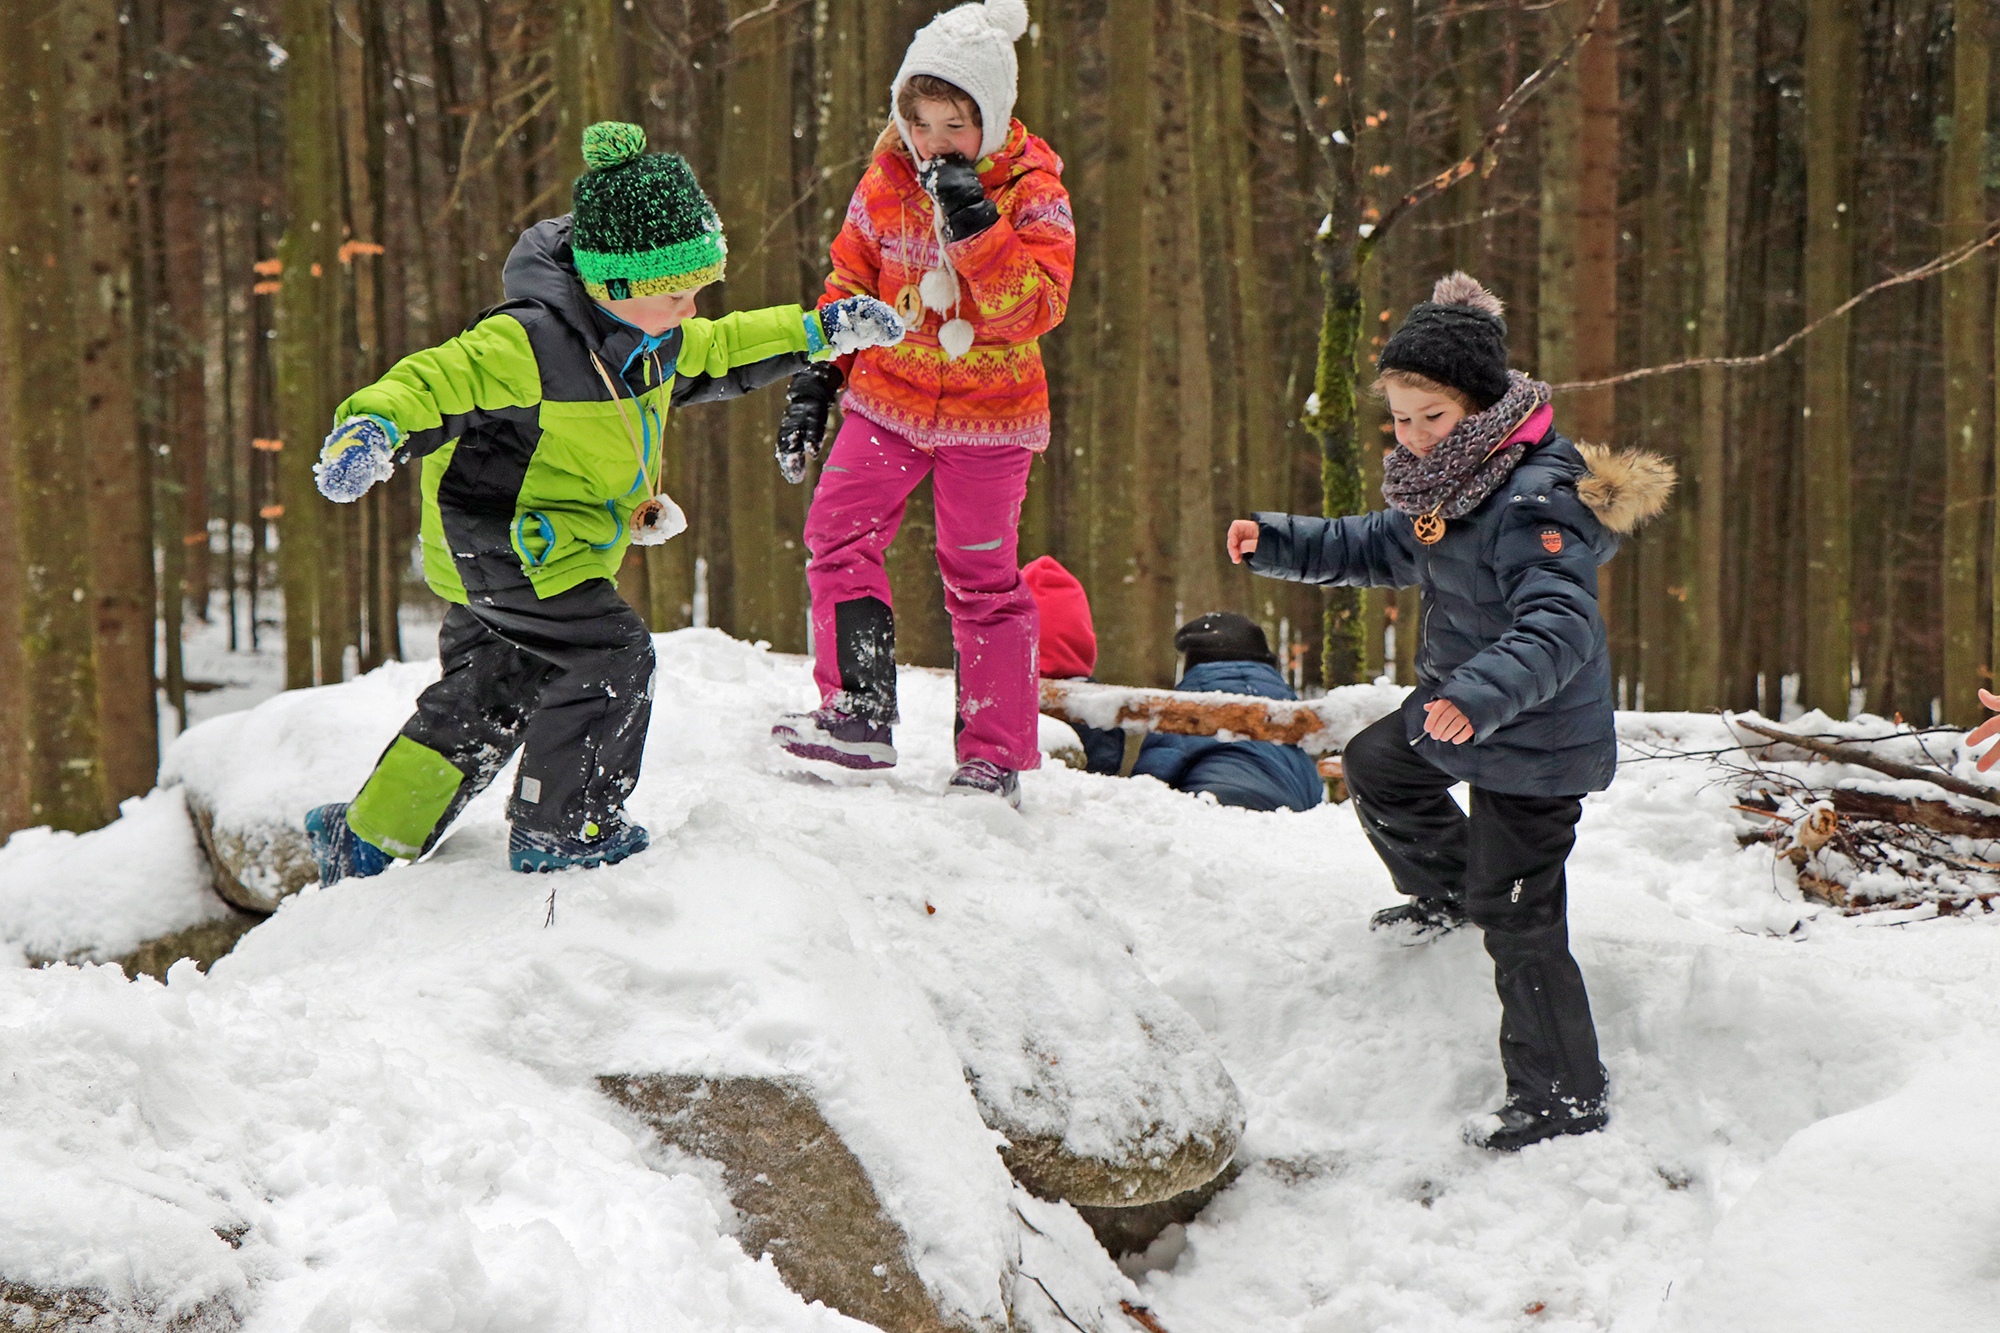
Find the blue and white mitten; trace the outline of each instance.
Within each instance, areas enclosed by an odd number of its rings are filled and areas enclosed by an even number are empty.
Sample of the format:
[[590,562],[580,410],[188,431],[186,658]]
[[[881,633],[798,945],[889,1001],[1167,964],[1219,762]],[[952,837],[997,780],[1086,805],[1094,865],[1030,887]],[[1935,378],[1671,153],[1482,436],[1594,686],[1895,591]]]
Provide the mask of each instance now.
[[830,355],[844,356],[865,348],[893,346],[903,340],[906,330],[895,309],[873,296],[855,295],[831,302],[805,314],[805,322],[809,355],[818,358],[830,349]]
[[401,434],[392,422],[372,414],[347,418],[327,437],[318,462],[314,465],[314,475],[319,491],[330,500],[344,503],[356,501],[377,482],[387,480],[393,473],[392,455]]

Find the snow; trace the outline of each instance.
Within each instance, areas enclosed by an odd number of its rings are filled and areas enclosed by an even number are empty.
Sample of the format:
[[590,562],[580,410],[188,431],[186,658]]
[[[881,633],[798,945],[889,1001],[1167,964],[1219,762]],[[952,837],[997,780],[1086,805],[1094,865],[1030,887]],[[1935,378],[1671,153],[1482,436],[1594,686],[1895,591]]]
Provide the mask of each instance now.
[[[1572,932],[1614,1084],[1609,1129],[1496,1158],[1463,1146],[1457,1128],[1501,1094],[1489,963],[1472,932],[1401,950],[1370,937],[1365,918],[1394,897],[1348,806],[1259,815],[1052,764],[1024,776],[1024,811],[937,798],[950,766],[949,679],[904,672],[898,769],[859,775],[796,764],[767,746],[769,717],[812,700],[808,667],[700,629],[660,637],[656,718],[634,807],[656,845],[618,868],[529,879],[504,872],[503,776],[428,862],[293,898],[204,976],[182,963],[163,985],[98,966],[21,967],[25,953],[117,952],[139,931],[191,910],[198,855],[170,790],[129,805],[122,821],[91,835],[17,834],[0,859],[0,1128],[0,1275],[47,1286],[88,1286],[169,1312],[232,1308],[250,1329],[859,1329],[787,1292],[771,1264],[739,1250],[714,1168],[658,1146],[593,1088],[604,1072],[783,1073],[806,1080],[905,1228],[924,1279],[968,1312],[1000,1309],[994,1277],[1015,1255],[1091,1328],[1122,1329],[1121,1292],[1173,1329],[1346,1330],[1992,1330],[2000,1303],[2000,1156],[1991,1121],[2000,1093],[2000,915],[1842,917],[1805,902],[1768,847],[1738,847],[1733,790],[1707,762],[1646,754],[1723,744],[1718,719],[1621,714],[1629,759],[1610,792],[1588,798],[1570,871]],[[1247,1108],[1241,1178],[1122,1277],[1086,1245],[1069,1209],[1028,1200],[1000,1172],[958,1068],[967,1026],[937,1001],[953,976],[971,975],[963,1017],[1017,1024],[1033,1008],[1090,1063],[1116,1062],[1121,1042],[1088,1011],[1134,994],[1120,957],[1178,1004],[1226,1062]],[[406,665],[213,720],[174,744],[173,771],[219,781],[246,752],[283,758],[224,787],[235,810],[279,818],[348,794],[433,666]],[[1030,1284],[1018,1298],[1028,1328],[1066,1329]],[[1092,1004],[1066,1008],[1065,970],[1098,986]]]
[[106,959],[127,953],[146,941],[228,914],[229,908],[213,895],[192,824],[178,790],[160,790],[122,803],[120,819],[102,830],[84,836],[41,827],[20,831],[0,849],[0,966],[19,966],[31,959]]

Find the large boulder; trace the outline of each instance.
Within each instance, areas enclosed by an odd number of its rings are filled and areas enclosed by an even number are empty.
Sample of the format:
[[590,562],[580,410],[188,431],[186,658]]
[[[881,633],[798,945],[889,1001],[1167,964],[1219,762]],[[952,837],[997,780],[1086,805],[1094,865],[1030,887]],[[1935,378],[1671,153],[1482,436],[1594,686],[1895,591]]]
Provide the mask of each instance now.
[[907,1234],[885,1211],[864,1168],[822,1116],[810,1094],[795,1082],[746,1077],[722,1078],[657,1074],[603,1076],[599,1081],[604,1093],[639,1117],[664,1142],[721,1165],[729,1199],[742,1216],[737,1238],[747,1255],[768,1255],[788,1286],[807,1301],[816,1301],[892,1333],[958,1333],[978,1327],[943,1314],[912,1267]]
[[318,871],[302,827],[254,817],[231,822],[226,816],[220,819],[210,794],[189,788],[185,793],[190,814],[213,871],[215,891],[230,905],[246,912],[269,916],[285,897],[318,880]]
[[288,690],[251,709],[207,720],[173,740],[162,761],[161,787],[180,785],[204,851],[213,865],[216,893],[240,910],[269,915],[283,898],[318,880],[303,828],[304,814],[318,804],[351,799],[407,716],[418,692],[437,676],[436,663],[392,663],[353,681],[312,689]]
[[1221,1172],[1236,1151],[1245,1116],[1240,1094],[1212,1043],[1189,1014],[1148,979],[1134,955],[1087,892],[1016,884],[997,894],[941,885],[923,914],[883,912],[882,923],[906,945],[898,954],[927,996],[958,1054],[984,1122],[1009,1140],[1001,1153],[1015,1179],[1042,1198],[1101,1207],[1136,1207],[1162,1201],[1199,1187]]

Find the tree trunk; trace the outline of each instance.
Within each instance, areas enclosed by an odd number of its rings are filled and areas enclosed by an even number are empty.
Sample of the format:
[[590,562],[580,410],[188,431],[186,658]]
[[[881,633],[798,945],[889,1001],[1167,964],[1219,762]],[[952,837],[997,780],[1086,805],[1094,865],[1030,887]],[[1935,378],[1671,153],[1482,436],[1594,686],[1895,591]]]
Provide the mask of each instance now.
[[[1727,497],[1724,438],[1727,425],[1728,371],[1712,366],[1700,372],[1700,437],[1695,451],[1694,498],[1698,513],[1687,707],[1706,711],[1723,706],[1723,562]],[[1701,264],[1702,295],[1697,348],[1701,357],[1719,357],[1727,353],[1732,159],[1735,69],[1733,0],[1710,0],[1708,22],[1711,38],[1706,68],[1708,136],[1702,204]]]
[[[1946,487],[1941,555],[1944,721],[1970,727],[1983,715],[1977,696],[1984,645],[1980,636],[1979,548],[1989,491],[1988,377],[1992,368],[1991,331],[1986,319],[1988,263],[1982,258],[1949,271],[1943,278],[1943,342]],[[1953,34],[1953,111],[1942,184],[1943,250],[1976,240],[1985,225],[1985,171],[1990,69],[1989,0],[1955,0]]]
[[[1319,441],[1322,513],[1331,518],[1365,512],[1358,444],[1355,368],[1363,306],[1359,277],[1373,244],[1360,236],[1358,171],[1351,146],[1339,156],[1346,165],[1346,179],[1327,181],[1329,226],[1324,227],[1315,248],[1323,303],[1314,380],[1316,406],[1304,422]],[[1362,676],[1362,618],[1358,590],[1334,587],[1326,592],[1321,677],[1326,688],[1358,682]],[[1360,6],[1346,5],[1337,14],[1338,95],[1327,100],[1331,128],[1350,145],[1357,130],[1355,111],[1365,94],[1360,84],[1366,68],[1365,16]]]
[[1106,24],[1119,37],[1107,49],[1106,156],[1103,215],[1107,231],[1114,228],[1120,240],[1103,256],[1096,323],[1099,339],[1093,419],[1086,447],[1095,455],[1084,460],[1092,472],[1089,562],[1083,577],[1091,592],[1099,655],[1098,675],[1109,680],[1152,683],[1159,673],[1146,671],[1146,663],[1157,655],[1143,636],[1141,543],[1146,539],[1144,480],[1138,447],[1152,295],[1147,277],[1153,229],[1163,224],[1151,199],[1155,99],[1150,82],[1155,47],[1152,0],[1108,0]]
[[[1852,660],[1851,603],[1851,465],[1849,355],[1852,317],[1843,317],[1805,342],[1805,415],[1806,647],[1799,702],[1843,720],[1849,713]],[[1806,7],[1804,112],[1806,124],[1807,198],[1804,317],[1808,322],[1826,315],[1853,293],[1854,241],[1854,145],[1858,130],[1859,18],[1848,0],[1810,0]]]
[[[801,298],[794,200],[792,67],[795,24],[790,15],[763,15],[743,22],[729,38],[731,58],[724,75],[719,204],[732,244],[722,303],[725,309],[748,310]],[[785,405],[782,393],[767,392],[728,403],[728,516],[732,564],[725,628],[742,639],[767,640],[783,651],[801,651],[805,642],[803,494],[780,479],[772,455],[777,421]],[[730,0],[730,14],[741,19],[762,8],[751,0]]]
[[337,400],[332,380],[341,309],[339,290],[340,166],[330,14],[324,0],[284,0],[283,21],[287,86],[285,103],[287,230],[279,251],[283,266],[278,303],[276,351],[278,425],[283,447],[278,453],[279,565],[285,599],[286,685],[293,688],[340,680],[338,609],[322,570],[339,565],[339,544],[326,539],[338,524],[326,522],[311,470]]
[[134,395],[136,367],[131,308],[131,266],[137,240],[127,154],[126,95],[118,7],[103,0],[78,0],[65,8],[68,85],[70,228],[79,282],[75,309],[81,343],[82,435],[89,454],[88,502],[99,723],[110,803],[150,791],[158,771],[158,715],[154,685],[154,589],[149,469],[140,443]]
[[78,372],[82,349],[72,303],[90,277],[77,263],[74,232],[64,206],[66,149],[63,62],[46,56],[64,45],[62,10],[8,0],[0,11],[12,39],[0,46],[0,185],[11,230],[0,265],[6,276],[4,315],[11,323],[4,341],[13,355],[11,437],[16,506],[31,530],[9,529],[21,600],[20,675],[34,685],[26,701],[26,766],[30,822],[76,831],[95,829],[108,817],[99,727],[87,525],[36,520],[44,515],[71,515],[89,487]]
[[[1618,369],[1618,177],[1620,133],[1619,0],[1607,0],[1595,19],[1594,36],[1575,56],[1578,83],[1577,168],[1573,285],[1568,297],[1573,313],[1573,337],[1569,352],[1577,377],[1591,379],[1607,377]],[[1616,419],[1615,389],[1574,394],[1563,403],[1569,436],[1596,444],[1613,439]],[[1594,0],[1565,0],[1563,23],[1551,36],[1562,41],[1589,19]]]

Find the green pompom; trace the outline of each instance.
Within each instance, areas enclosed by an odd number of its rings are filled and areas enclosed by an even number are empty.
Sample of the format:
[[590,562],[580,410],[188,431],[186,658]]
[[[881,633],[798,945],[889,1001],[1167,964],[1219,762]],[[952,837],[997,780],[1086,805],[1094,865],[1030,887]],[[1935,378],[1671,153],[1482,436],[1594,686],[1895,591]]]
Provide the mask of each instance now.
[[606,121],[593,124],[584,129],[581,154],[589,168],[600,171],[619,166],[636,159],[645,153],[647,142],[644,129],[636,124]]

